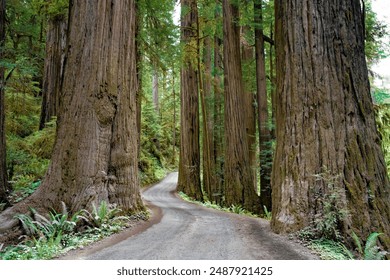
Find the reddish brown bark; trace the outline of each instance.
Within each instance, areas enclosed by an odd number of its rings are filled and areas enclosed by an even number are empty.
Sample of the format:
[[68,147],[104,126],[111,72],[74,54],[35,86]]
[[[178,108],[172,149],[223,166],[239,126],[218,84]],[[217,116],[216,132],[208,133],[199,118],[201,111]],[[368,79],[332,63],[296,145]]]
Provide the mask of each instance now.
[[350,234],[352,230],[364,241],[371,232],[383,232],[382,243],[386,249],[390,249],[390,187],[376,126],[371,98],[364,48],[364,37],[360,1],[343,1],[333,0],[324,2],[312,1],[287,1],[277,0],[276,5],[276,52],[277,64],[276,133],[277,144],[272,176],[273,188],[272,228],[277,232],[287,232],[296,231],[308,226],[315,226],[313,222],[327,215],[324,205],[326,198],[336,194],[338,198],[333,206],[339,211],[347,211],[348,215],[338,219],[335,224],[337,228],[347,240],[351,241]]
[[271,136],[269,128],[268,103],[266,81],[265,58],[264,47],[262,11],[262,0],[256,0],[254,6],[255,37],[256,69],[258,116],[259,137],[260,155],[260,200],[261,205],[266,207],[269,212],[272,208],[271,187],[270,181],[271,177],[272,156],[271,151]]
[[59,211],[63,201],[68,207],[70,212],[86,209],[91,210],[93,205],[98,206],[102,200],[121,209],[123,213],[137,211],[144,208],[140,195],[138,173],[137,92],[138,88],[136,66],[137,62],[136,39],[136,13],[135,0],[105,1],[106,0],[90,1],[76,0],[70,2],[70,17],[64,73],[64,79],[61,90],[61,102],[59,126],[53,154],[49,168],[41,185],[35,193],[24,201],[7,210],[0,215],[0,233],[15,225],[13,214],[20,212],[27,212],[30,206],[40,211],[55,209]]
[[234,5],[228,0],[223,0],[224,56],[224,79],[225,101],[225,154],[224,177],[224,186],[225,204],[229,206],[234,205],[242,205],[245,209],[255,212],[259,212],[259,201],[253,185],[253,176],[249,158],[249,150],[246,133],[245,124],[244,91],[242,81],[240,43],[240,32],[238,24],[239,14],[238,7]]
[[180,87],[181,101],[180,136],[181,136],[178,186],[177,187],[178,191],[182,191],[192,198],[199,200],[203,200],[202,191],[200,181],[200,158],[199,135],[199,111],[198,88],[197,57],[196,44],[197,46],[197,11],[196,0],[184,0],[181,2],[183,14],[181,20],[181,40],[184,44],[183,57],[183,64],[181,70],[181,89]]
[[[5,122],[5,109],[4,104],[5,100],[4,95],[4,87],[5,81],[4,72],[4,68],[0,66],[0,202],[8,202],[7,196],[8,188],[7,176],[6,163],[6,155]],[[2,59],[4,54],[3,49],[5,42],[6,35],[5,32],[5,0],[1,0],[0,3],[0,59]]]
[[67,20],[65,15],[53,18],[49,21],[46,42],[46,52],[44,68],[44,72],[42,94],[42,105],[39,129],[43,129],[46,123],[51,120],[52,117],[57,116],[60,104],[60,88],[61,78],[63,71],[65,55],[66,39]]

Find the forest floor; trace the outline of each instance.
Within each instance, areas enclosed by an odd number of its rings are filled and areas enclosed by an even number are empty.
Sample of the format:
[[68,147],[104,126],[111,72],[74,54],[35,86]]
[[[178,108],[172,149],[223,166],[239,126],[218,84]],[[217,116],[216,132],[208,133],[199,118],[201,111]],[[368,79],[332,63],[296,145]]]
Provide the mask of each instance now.
[[285,236],[275,234],[271,232],[269,222],[263,219],[218,211],[187,202],[178,197],[175,191],[177,179],[177,173],[171,173],[161,182],[143,192],[143,198],[152,212],[151,220],[141,222],[133,227],[85,248],[72,251],[60,259],[84,259],[107,260],[132,259],[237,259],[299,260],[304,259],[319,259],[306,248]]

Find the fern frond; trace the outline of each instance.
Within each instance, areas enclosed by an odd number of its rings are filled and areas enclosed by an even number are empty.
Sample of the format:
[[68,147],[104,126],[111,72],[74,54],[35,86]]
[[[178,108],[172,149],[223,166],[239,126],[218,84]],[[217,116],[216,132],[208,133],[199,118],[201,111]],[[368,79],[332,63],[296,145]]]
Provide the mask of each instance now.
[[383,252],[377,245],[377,241],[379,236],[383,234],[381,233],[373,232],[375,233],[371,233],[367,239],[364,251],[364,259],[367,260],[379,260],[383,258],[386,253],[387,252]]
[[354,231],[352,231],[351,236],[356,246],[357,250],[361,256],[362,255],[364,254],[361,240]]

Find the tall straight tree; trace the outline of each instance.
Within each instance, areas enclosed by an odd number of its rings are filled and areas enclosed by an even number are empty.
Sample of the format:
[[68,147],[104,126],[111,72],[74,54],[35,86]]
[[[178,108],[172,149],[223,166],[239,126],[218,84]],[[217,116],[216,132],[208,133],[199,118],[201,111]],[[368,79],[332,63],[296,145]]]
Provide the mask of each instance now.
[[[5,80],[4,73],[4,67],[0,66],[0,202],[7,202],[7,196],[8,184],[7,180],[6,159],[6,153],[5,130],[5,113],[4,100],[5,102],[4,93]],[[4,53],[3,49],[5,44],[5,15],[6,11],[5,0],[0,0],[0,59],[3,59]]]
[[[217,29],[214,36],[214,64],[213,71],[214,75],[213,80],[214,102],[214,131],[213,135],[214,141],[214,153],[215,173],[216,173],[214,189],[213,190],[214,195],[211,199],[220,205],[222,200],[223,180],[223,160],[224,150],[223,131],[224,127],[223,122],[223,101],[224,97],[223,92],[223,81],[222,77],[223,73],[222,68],[223,61],[222,60],[222,40],[219,36]],[[215,18],[217,19],[221,18],[220,4],[217,3],[215,10]]]
[[138,167],[137,122],[136,124],[137,110],[136,94],[138,89],[136,66],[136,13],[135,0],[121,0],[115,1],[101,0],[93,1],[75,0],[70,2],[70,10],[66,60],[64,72],[64,79],[61,90],[61,113],[55,146],[49,169],[39,189],[25,201],[5,211],[0,217],[0,232],[13,225],[10,221],[15,213],[27,211],[29,207],[44,210],[53,208],[59,210],[63,201],[73,213],[81,209],[91,209],[93,205],[99,205],[102,200],[115,205],[125,212],[137,211],[143,208],[139,190]]
[[[338,215],[333,224],[347,239],[352,230],[364,241],[371,232],[384,232],[382,242],[386,249],[390,249],[390,187],[376,126],[371,98],[364,48],[364,32],[362,8],[359,0],[347,1],[332,0],[328,1],[294,0],[288,1],[276,0],[276,47],[277,67],[276,134],[277,144],[272,176],[273,188],[273,211],[272,228],[277,232],[287,232],[296,231],[311,225],[329,213],[329,202],[335,211],[347,211],[347,215]],[[332,195],[338,198],[332,201]]]
[[200,180],[200,158],[199,135],[199,109],[197,61],[197,17],[198,17],[196,0],[184,0],[180,2],[182,14],[181,19],[181,41],[184,46],[182,67],[180,72],[181,82],[180,92],[181,100],[180,137],[181,135],[180,148],[179,174],[177,190],[184,192],[191,197],[198,200],[202,200],[203,198]]
[[[255,96],[253,88],[252,89],[249,75],[246,75],[243,81],[245,85],[243,95],[244,95],[243,99],[245,111],[245,121],[246,137],[248,145],[249,159],[250,165],[252,169],[253,181],[253,185],[256,192],[257,192],[257,179],[256,172],[257,168],[256,151],[256,109],[254,105],[255,103]],[[250,26],[241,26],[241,45],[242,65],[243,69],[246,69],[246,72],[250,72],[249,69],[254,60],[254,49],[252,45],[247,40],[250,30]]]
[[270,131],[268,127],[268,103],[266,81],[265,58],[264,45],[264,41],[262,9],[262,0],[255,0],[254,5],[255,40],[256,73],[256,79],[258,111],[259,140],[260,154],[260,201],[261,205],[266,207],[270,212],[272,207],[271,188],[270,182],[271,176],[271,161],[272,163],[270,142],[271,138]]
[[[210,106],[212,95],[212,40],[209,36],[204,39],[203,63],[204,67],[204,76],[200,75],[199,79],[201,79],[201,99],[203,123],[203,173],[203,190],[207,193],[209,200],[212,201],[217,192],[215,180],[216,180],[214,146],[213,130],[214,124],[214,119],[213,108]],[[201,74],[201,69],[200,56],[198,59],[198,70]],[[199,42],[198,52],[200,52],[200,44]]]
[[240,29],[238,25],[239,19],[239,8],[228,0],[223,0],[223,7],[224,55],[223,61],[224,65],[225,113],[225,154],[224,177],[224,192],[226,205],[242,205],[245,209],[256,212],[259,212],[259,200],[254,188],[252,171],[249,158],[249,149],[247,140],[245,120],[244,91],[242,79],[240,44]]
[[57,116],[60,100],[59,96],[60,92],[60,88],[61,76],[63,72],[65,54],[66,40],[67,18],[66,14],[61,14],[49,19],[46,41],[46,54],[45,58],[44,71],[42,95],[43,95],[40,122],[40,129],[45,128],[45,123],[49,121],[52,117]]

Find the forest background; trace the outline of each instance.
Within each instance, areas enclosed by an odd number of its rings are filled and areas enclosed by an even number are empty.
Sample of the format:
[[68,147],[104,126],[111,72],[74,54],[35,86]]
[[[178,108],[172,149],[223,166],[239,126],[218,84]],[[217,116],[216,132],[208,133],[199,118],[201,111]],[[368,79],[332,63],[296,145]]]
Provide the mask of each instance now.
[[[48,168],[56,133],[56,115],[58,108],[58,97],[53,98],[52,93],[57,91],[56,75],[60,75],[62,69],[50,69],[50,58],[61,66],[65,44],[68,1],[62,0],[7,0],[6,4],[5,31],[5,44],[2,49],[1,66],[4,70],[4,88],[6,151],[6,165],[8,185],[7,200],[0,204],[0,210],[21,201],[33,193],[39,186]],[[138,40],[141,59],[139,65],[140,76],[141,124],[139,160],[138,166],[141,185],[147,186],[163,178],[167,172],[178,169],[180,144],[180,70],[184,59],[183,46],[180,42],[180,28],[174,18],[176,3],[172,1],[138,1],[140,22]],[[224,123],[223,104],[219,94],[223,86],[222,66],[218,60],[222,52],[216,48],[222,44],[222,6],[218,1],[198,0],[199,26],[196,43],[192,46],[196,50],[191,60],[197,59],[198,71],[204,74],[204,87],[210,94],[201,95],[200,106],[200,142],[202,154],[202,170],[207,169],[210,135],[215,139],[214,145],[222,144]],[[275,145],[275,126],[273,118],[273,93],[275,89],[274,10],[274,1],[263,1],[262,13],[262,27],[264,38],[267,100],[265,106],[269,138],[261,140],[260,128],[255,126],[250,146],[254,149],[253,174],[263,174],[252,178],[257,186],[268,184]],[[253,14],[253,6],[242,0],[240,7],[240,20],[243,76],[245,91],[256,92],[256,70],[253,50],[255,34],[257,27]],[[379,61],[389,56],[389,42],[383,41],[389,33],[386,24],[379,20],[371,8],[370,1],[366,1],[366,56],[371,79],[378,78],[374,65]],[[382,145],[388,170],[390,170],[390,93],[387,83],[372,84],[371,93],[375,108],[378,128],[382,139]],[[221,179],[212,183],[203,170],[201,179],[204,187],[217,187],[207,192],[215,194],[213,198],[206,198],[211,202],[220,203]],[[224,153],[213,155],[213,165],[219,178],[223,177]],[[264,208],[256,211],[264,216],[270,215],[271,207],[266,201],[261,201]],[[236,212],[255,211],[248,205],[230,205]],[[256,108],[261,105],[251,98]],[[217,151],[223,151],[224,147],[219,147]],[[212,51],[211,40],[215,45]]]

